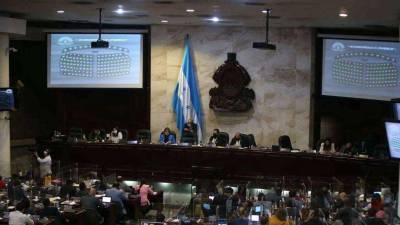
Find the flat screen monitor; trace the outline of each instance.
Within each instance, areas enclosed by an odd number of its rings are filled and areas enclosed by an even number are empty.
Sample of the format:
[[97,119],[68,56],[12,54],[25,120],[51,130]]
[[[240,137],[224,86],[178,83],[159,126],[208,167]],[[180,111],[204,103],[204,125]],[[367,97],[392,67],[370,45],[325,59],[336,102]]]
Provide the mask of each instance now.
[[257,213],[261,213],[262,211],[262,207],[260,204],[259,206],[255,206],[254,212]]
[[14,109],[15,107],[14,91],[10,88],[0,88],[0,111],[10,111]]
[[377,100],[390,101],[391,99],[400,97],[400,42],[375,41],[336,39],[323,39],[322,80],[322,95]]
[[217,221],[217,225],[227,225],[228,223],[229,222],[225,219],[218,219]]
[[260,220],[260,216],[258,215],[251,215],[250,218],[251,221],[254,222],[259,222]]
[[205,210],[210,210],[211,208],[210,204],[206,203],[205,204],[204,202],[203,207]]
[[91,48],[91,42],[95,41],[99,38],[97,33],[49,33],[47,37],[47,62],[48,60],[47,85],[50,88],[143,88],[143,34],[102,34],[102,39],[109,42],[109,48]]
[[400,120],[400,103],[397,102],[393,104],[394,112],[394,119],[396,120]]
[[102,197],[102,203],[111,203],[111,197]]
[[385,122],[386,133],[389,147],[390,155],[391,157],[396,159],[400,159],[400,122]]

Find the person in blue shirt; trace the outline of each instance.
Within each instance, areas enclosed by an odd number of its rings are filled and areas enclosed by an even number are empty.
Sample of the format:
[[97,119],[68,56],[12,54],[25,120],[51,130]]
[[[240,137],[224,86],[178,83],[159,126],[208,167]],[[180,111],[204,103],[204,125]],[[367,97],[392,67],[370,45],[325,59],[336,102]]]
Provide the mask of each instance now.
[[118,215],[117,216],[119,219],[123,217],[124,214],[126,214],[126,211],[124,207],[124,202],[128,200],[127,199],[124,192],[118,188],[120,187],[119,183],[114,183],[111,189],[107,189],[105,194],[107,195],[105,196],[111,197],[111,201],[120,205],[117,210]]
[[161,132],[159,140],[159,143],[164,144],[175,144],[176,142],[176,140],[174,136],[171,132],[169,128],[168,127],[164,129],[163,132]]

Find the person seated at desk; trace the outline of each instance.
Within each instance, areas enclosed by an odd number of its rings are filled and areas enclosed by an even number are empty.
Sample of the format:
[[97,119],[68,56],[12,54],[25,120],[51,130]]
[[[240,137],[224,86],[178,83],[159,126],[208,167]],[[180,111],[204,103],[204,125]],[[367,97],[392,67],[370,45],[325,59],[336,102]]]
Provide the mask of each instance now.
[[76,195],[76,190],[74,186],[73,188],[73,181],[71,180],[67,180],[65,184],[61,187],[60,192],[59,194],[61,198],[67,198],[72,197]]
[[91,188],[88,195],[81,197],[81,200],[80,200],[82,208],[86,210],[85,219],[85,224],[88,225],[100,225],[103,219],[102,218],[99,210],[104,207],[103,206],[99,199],[95,197],[96,193],[97,192],[95,188]]
[[347,142],[347,143],[343,145],[340,149],[340,153],[346,154],[349,155],[355,155],[357,152],[357,150],[356,150],[351,142]]
[[118,129],[118,127],[114,127],[110,134],[110,141],[113,143],[119,143],[123,138],[123,136],[122,131],[121,133]]
[[20,201],[16,206],[16,210],[9,213],[9,225],[34,225],[34,221],[31,219],[29,215],[23,213],[29,208],[29,201]]
[[214,129],[213,132],[212,136],[209,139],[209,144],[216,145],[214,146],[219,146],[219,145],[221,142],[219,134],[220,133],[219,129]]
[[111,201],[116,203],[119,204],[120,208],[119,215],[121,216],[124,214],[126,214],[126,209],[125,211],[124,203],[127,199],[123,191],[119,189],[119,183],[114,183],[112,186],[112,188],[106,190],[106,196],[111,197]]
[[335,153],[335,144],[328,138],[326,139],[320,144],[319,149],[319,153],[324,154],[331,154]]
[[174,135],[170,133],[172,132],[170,130],[167,126],[160,135],[159,139],[159,143],[164,144],[175,144],[176,142]]
[[13,199],[15,203],[23,201],[28,201],[27,195],[26,194],[21,184],[20,179],[19,181],[18,179],[13,182]]
[[42,200],[42,203],[44,207],[40,212],[40,214],[39,214],[42,219],[44,217],[49,218],[53,218],[55,221],[55,225],[60,225],[64,224],[63,221],[62,217],[57,207],[54,207],[50,206],[50,200],[47,198],[46,198]]
[[99,129],[94,129],[89,135],[88,140],[91,141],[97,142],[101,142],[101,141],[106,139],[106,136],[104,134],[103,135]]
[[80,191],[76,192],[75,197],[82,197],[87,195],[90,193],[88,193],[86,184],[84,182],[80,182],[79,186],[79,190]]
[[245,136],[245,135],[238,132],[234,134],[236,135],[232,138],[232,139],[230,143],[230,146],[245,148],[245,147],[249,147],[249,141]]
[[193,122],[193,119],[191,118],[189,118],[187,123],[184,124],[184,132],[192,134],[193,136],[197,136],[197,124]]

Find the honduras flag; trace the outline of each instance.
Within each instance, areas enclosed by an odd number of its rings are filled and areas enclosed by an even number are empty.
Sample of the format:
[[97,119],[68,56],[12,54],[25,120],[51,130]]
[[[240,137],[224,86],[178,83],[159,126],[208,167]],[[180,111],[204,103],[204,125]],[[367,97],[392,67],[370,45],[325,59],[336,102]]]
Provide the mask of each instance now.
[[198,144],[202,139],[202,132],[203,128],[201,100],[200,98],[199,91],[196,74],[194,67],[188,36],[185,39],[185,43],[183,61],[181,67],[180,72],[174,93],[173,100],[173,108],[176,115],[176,120],[177,126],[181,134],[183,133],[184,125],[188,120],[188,119],[192,118],[193,122],[197,124]]

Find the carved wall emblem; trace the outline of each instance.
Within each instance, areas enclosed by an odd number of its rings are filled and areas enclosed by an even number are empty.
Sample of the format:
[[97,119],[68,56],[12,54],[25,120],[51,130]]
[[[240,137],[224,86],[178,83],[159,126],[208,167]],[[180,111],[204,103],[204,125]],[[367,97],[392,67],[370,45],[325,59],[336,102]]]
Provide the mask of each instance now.
[[213,75],[213,79],[219,86],[210,89],[209,93],[211,97],[209,107],[216,111],[235,112],[242,112],[250,110],[252,107],[252,102],[255,98],[255,94],[253,90],[245,87],[250,83],[251,79],[248,73],[244,67],[240,65],[236,58],[236,53],[228,53],[228,58],[223,65],[219,66],[219,67]]

